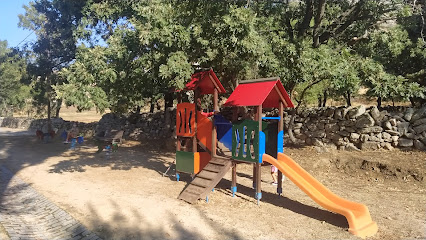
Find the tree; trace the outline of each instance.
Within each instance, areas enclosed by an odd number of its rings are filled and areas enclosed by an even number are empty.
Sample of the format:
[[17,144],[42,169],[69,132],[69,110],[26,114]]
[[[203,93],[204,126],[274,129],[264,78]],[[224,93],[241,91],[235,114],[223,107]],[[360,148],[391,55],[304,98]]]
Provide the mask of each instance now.
[[[61,79],[55,74],[61,69],[69,64],[75,58],[75,54],[77,41],[77,27],[82,15],[82,10],[86,4],[86,1],[41,0],[37,0],[24,7],[25,11],[25,15],[19,15],[20,21],[19,25],[24,28],[34,31],[37,37],[36,42],[30,44],[32,49],[32,58],[28,69],[34,80],[39,80],[39,84],[37,84],[39,88],[37,100],[40,105],[47,105],[48,120],[50,129],[50,122],[52,106],[52,101],[55,97],[50,86],[62,84]],[[62,100],[59,98],[56,108],[56,116],[58,116]]]
[[28,98],[29,93],[29,89],[21,83],[22,78],[26,75],[25,67],[26,69],[26,64],[25,60],[22,56],[17,50],[11,49],[7,47],[7,41],[0,41],[0,109],[0,115],[8,115],[13,114],[13,111],[24,107],[26,98]]

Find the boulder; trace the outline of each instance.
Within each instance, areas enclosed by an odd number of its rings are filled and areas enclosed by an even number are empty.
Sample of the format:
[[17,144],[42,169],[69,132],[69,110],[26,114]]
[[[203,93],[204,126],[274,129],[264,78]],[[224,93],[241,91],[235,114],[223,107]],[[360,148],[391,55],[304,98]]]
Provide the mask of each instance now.
[[359,141],[360,137],[360,134],[356,133],[351,133],[350,136],[350,140],[354,142],[355,142]]
[[418,140],[414,140],[414,147],[419,150],[425,150],[425,145],[422,141]]
[[392,128],[392,126],[390,122],[388,121],[387,121],[383,124],[384,128],[384,129],[391,130]]
[[344,131],[339,131],[338,134],[342,136],[347,137],[351,135],[348,131],[342,130]]
[[397,122],[398,133],[399,131],[400,135],[403,135],[408,132],[409,124],[409,122],[399,122],[398,124]]
[[382,139],[383,139],[387,142],[391,142],[392,141],[391,134],[390,134],[386,132],[382,132]]
[[349,143],[345,145],[345,150],[348,151],[360,151],[360,149],[358,149],[353,143]]
[[331,107],[328,108],[324,111],[322,115],[327,118],[332,118],[335,112],[335,108]]
[[392,151],[393,149],[394,151],[394,147],[391,147],[393,146],[389,143],[385,143],[383,146],[384,149]]
[[367,141],[368,142],[361,143],[361,150],[375,150],[379,149],[380,144],[379,142]]
[[320,139],[314,138],[312,140],[312,145],[319,147],[323,147],[325,145],[323,143]]
[[375,121],[374,120],[370,115],[371,114],[365,113],[357,118],[355,126],[358,128],[364,128],[374,126]]
[[412,147],[413,145],[414,144],[412,139],[403,138],[399,138],[398,141],[398,146],[403,147]]
[[366,109],[364,105],[359,105],[361,106],[351,107],[347,108],[346,118],[349,119],[353,118],[355,119],[362,115],[366,112]]
[[388,133],[393,136],[400,136],[401,135],[398,131],[390,130],[385,130],[386,133]]
[[334,113],[333,118],[337,120],[342,120],[343,118],[343,113],[344,109],[342,108],[337,108]]
[[426,131],[426,124],[424,124],[414,127],[414,131],[419,134],[425,131]]
[[414,127],[417,126],[424,124],[426,124],[426,118],[422,118],[422,119],[417,120],[412,123],[412,124]]
[[369,127],[360,129],[359,133],[378,133],[383,131],[383,128],[378,126],[373,126]]
[[378,123],[382,121],[383,117],[380,112],[376,106],[373,106],[370,110],[370,114],[375,121],[377,122],[375,123]]
[[316,123],[312,122],[309,122],[309,123],[305,125],[309,131],[315,131],[317,128]]
[[339,129],[339,125],[338,125],[334,123],[332,124],[326,124],[325,127],[325,131],[328,132],[337,132]]
[[367,142],[368,141],[370,136],[366,134],[361,134],[360,137],[361,142]]
[[410,121],[413,122],[417,120],[425,117],[426,115],[426,105],[422,107],[415,112],[412,117]]
[[409,121],[411,120],[414,113],[414,109],[412,108],[407,108],[403,117],[405,120]]
[[396,126],[397,124],[397,122],[395,118],[391,118],[390,120],[389,118],[389,122],[390,122],[392,126]]

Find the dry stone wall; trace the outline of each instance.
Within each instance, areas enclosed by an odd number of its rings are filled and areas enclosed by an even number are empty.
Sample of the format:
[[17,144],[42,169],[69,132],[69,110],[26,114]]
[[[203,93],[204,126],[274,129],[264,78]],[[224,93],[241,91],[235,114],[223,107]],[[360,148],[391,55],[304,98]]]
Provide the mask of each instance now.
[[[374,150],[382,148],[390,150],[396,147],[406,148],[411,147],[421,150],[425,150],[426,138],[426,106],[419,109],[404,107],[391,107],[380,110],[376,107],[371,107],[367,108],[363,105],[355,107],[338,107],[314,108],[302,110],[295,118],[294,130],[294,134],[299,144],[315,145],[319,147],[332,148],[346,150]],[[286,112],[284,118],[287,130],[290,120],[290,112]]]
[[[395,147],[402,148],[413,148],[421,150],[426,150],[426,106],[417,109],[406,107],[391,107],[380,110],[376,107],[366,107],[362,105],[355,107],[333,107],[305,109],[296,114],[294,126],[294,135],[297,140],[296,144],[311,145],[326,149],[328,148],[352,151],[384,149],[391,150]],[[104,115],[98,123],[77,123],[81,131],[87,136],[103,133],[110,129],[124,130],[124,138],[133,140],[162,139],[173,140],[175,125],[175,111],[173,111],[168,124],[163,112],[135,114],[127,117],[109,113]],[[0,118],[0,126],[5,127],[23,128],[36,130],[41,128],[48,122],[44,119],[12,118]],[[52,119],[53,127],[60,129],[71,129],[72,122],[60,119]],[[285,143],[289,143],[288,127],[293,109],[284,112],[285,129],[286,133],[284,139]],[[230,116],[231,110],[226,108],[221,112]],[[277,116],[277,111],[267,113],[268,116]],[[169,129],[166,124],[170,125]]]

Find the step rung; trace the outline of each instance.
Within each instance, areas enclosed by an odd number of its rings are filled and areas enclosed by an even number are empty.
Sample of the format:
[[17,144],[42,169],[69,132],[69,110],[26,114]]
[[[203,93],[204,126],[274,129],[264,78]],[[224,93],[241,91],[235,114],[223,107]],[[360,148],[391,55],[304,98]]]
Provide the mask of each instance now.
[[209,171],[212,172],[219,172],[223,169],[224,165],[221,165],[211,164],[210,163],[206,165],[204,169]]
[[208,179],[210,180],[215,178],[217,174],[217,172],[214,172],[208,171],[204,169],[204,170],[199,173],[196,177],[205,178],[203,179]]
[[201,178],[196,178],[189,184],[196,185],[201,187],[205,187],[205,188],[210,186],[212,182],[212,181],[207,179]]

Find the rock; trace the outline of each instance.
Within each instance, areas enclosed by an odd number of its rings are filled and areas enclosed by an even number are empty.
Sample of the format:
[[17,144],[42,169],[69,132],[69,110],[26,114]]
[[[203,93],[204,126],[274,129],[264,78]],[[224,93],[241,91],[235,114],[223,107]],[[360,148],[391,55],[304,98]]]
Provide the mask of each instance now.
[[351,133],[350,136],[350,140],[354,142],[357,142],[360,138],[360,134],[356,133]]
[[361,134],[360,137],[361,142],[367,142],[368,141],[370,136],[366,134]]
[[421,138],[419,139],[422,143],[426,144],[426,137]]
[[388,142],[392,141],[391,134],[390,134],[386,132],[382,132],[382,138],[386,141],[390,141]]
[[379,142],[382,140],[376,136],[370,136],[369,139],[371,141]]
[[343,113],[344,109],[342,108],[339,108],[335,109],[335,110],[333,118],[337,120],[342,120],[343,118]]
[[335,110],[335,108],[331,107],[327,108],[323,113],[323,116],[327,118],[332,118],[334,114]]
[[341,127],[350,127],[355,126],[356,122],[356,119],[348,119],[350,120],[340,121],[339,120],[338,125]]
[[416,111],[413,115],[411,119],[411,122],[413,122],[417,120],[425,117],[426,115],[426,105],[422,107]]
[[353,143],[349,143],[345,145],[345,150],[350,151],[360,151],[360,149],[358,149]]
[[346,137],[350,136],[350,133],[344,130],[343,131],[339,131],[338,134],[342,136]]
[[369,127],[360,129],[359,133],[378,133],[383,131],[383,128],[378,126],[373,126]]
[[362,105],[355,107],[351,107],[347,109],[346,118],[348,119],[355,118],[355,119],[362,115],[366,112],[366,109],[364,105]]
[[339,130],[339,125],[335,124],[326,124],[325,127],[325,131],[328,132],[335,132]]
[[370,110],[370,114],[374,120],[378,123],[383,119],[383,117],[380,112],[376,106],[373,106]]
[[392,142],[398,142],[399,136],[392,136],[391,139],[392,137]]
[[331,150],[337,150],[337,146],[336,145],[331,143],[326,143],[328,144],[324,144],[324,147]]
[[413,145],[413,141],[412,139],[400,138],[398,140],[398,146],[403,147],[412,147]]
[[378,142],[366,141],[368,142],[361,143],[361,150],[375,150],[379,149],[380,143]]
[[412,108],[407,108],[403,117],[405,120],[409,121],[411,120],[414,113],[414,109]]
[[355,126],[358,128],[364,128],[373,126],[375,122],[373,118],[367,113],[364,114],[358,117]]
[[325,128],[325,124],[321,122],[319,123],[317,123],[317,129],[320,130],[324,130]]
[[391,147],[393,146],[389,143],[385,143],[383,146],[384,149],[392,151],[393,149],[394,151],[394,147]]
[[388,133],[393,136],[400,136],[400,133],[398,131],[390,130],[385,130],[386,133]]
[[426,118],[424,118],[414,121],[412,125],[415,127],[416,126],[418,126],[426,123]]
[[315,123],[309,122],[311,123],[306,124],[307,129],[310,131],[315,131],[317,128],[316,123]]
[[398,132],[401,134],[399,135],[403,135],[408,132],[409,123],[407,122],[399,122],[401,123],[397,123]]
[[390,120],[389,118],[389,122],[390,122],[392,126],[396,126],[397,124],[397,122],[395,118],[391,118]]
[[344,130],[350,133],[352,133],[356,132],[356,129],[351,127],[345,127]]
[[392,126],[390,122],[388,121],[387,120],[384,124],[384,128],[388,130],[391,130],[392,128]]
[[425,144],[423,143],[419,140],[414,140],[414,147],[419,150],[425,150]]
[[404,134],[405,137],[409,139],[413,139],[417,137],[416,136],[415,133],[411,132],[408,132]]
[[297,135],[301,133],[301,129],[299,128],[295,129],[294,128],[293,132],[296,136]]
[[303,123],[295,123],[293,128],[296,129],[300,129],[303,125]]
[[324,145],[322,141],[316,138],[313,138],[312,141],[312,145],[319,147],[323,147]]
[[426,131],[426,124],[424,124],[414,127],[414,131],[419,134],[425,131]]
[[326,135],[325,131],[316,131],[310,134],[310,135],[315,138],[325,138],[326,136]]

